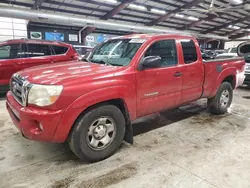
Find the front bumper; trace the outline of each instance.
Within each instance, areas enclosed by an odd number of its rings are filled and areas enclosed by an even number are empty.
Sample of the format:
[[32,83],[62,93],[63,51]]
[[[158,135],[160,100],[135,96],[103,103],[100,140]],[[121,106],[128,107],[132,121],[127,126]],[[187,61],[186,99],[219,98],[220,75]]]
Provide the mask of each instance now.
[[9,91],[6,98],[6,106],[12,120],[15,125],[26,138],[33,140],[52,142],[54,137],[55,132],[62,116],[64,112],[63,110],[54,111],[31,107],[24,107],[22,106],[18,103],[16,101],[13,97]]

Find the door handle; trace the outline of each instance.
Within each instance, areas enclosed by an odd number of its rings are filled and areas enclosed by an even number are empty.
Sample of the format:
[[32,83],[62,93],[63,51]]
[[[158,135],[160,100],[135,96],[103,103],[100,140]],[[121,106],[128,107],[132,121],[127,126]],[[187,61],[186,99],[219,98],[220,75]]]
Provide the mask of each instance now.
[[182,73],[181,72],[177,72],[173,75],[176,77],[178,77],[182,76]]

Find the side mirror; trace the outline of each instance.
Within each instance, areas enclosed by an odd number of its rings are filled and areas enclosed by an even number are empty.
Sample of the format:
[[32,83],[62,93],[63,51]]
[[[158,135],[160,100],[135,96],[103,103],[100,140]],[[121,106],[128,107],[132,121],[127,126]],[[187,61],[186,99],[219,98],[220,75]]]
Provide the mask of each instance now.
[[139,70],[143,70],[149,68],[155,68],[160,67],[161,63],[161,57],[159,56],[149,56],[145,57],[142,61],[139,66]]

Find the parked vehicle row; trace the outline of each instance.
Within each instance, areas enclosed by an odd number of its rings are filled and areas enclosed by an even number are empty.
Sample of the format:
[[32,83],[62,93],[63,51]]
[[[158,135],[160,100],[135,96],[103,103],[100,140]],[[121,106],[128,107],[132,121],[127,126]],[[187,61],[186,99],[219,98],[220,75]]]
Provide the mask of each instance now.
[[202,56],[204,60],[211,59],[223,59],[227,58],[238,57],[237,51],[237,47],[232,47],[234,48],[230,48],[226,50],[202,50]]
[[30,68],[19,72],[13,75],[11,81],[11,90],[7,95],[6,105],[13,122],[24,136],[33,140],[62,143],[68,141],[70,148],[79,158],[91,161],[98,161],[106,158],[113,154],[120,146],[123,139],[132,143],[133,137],[131,122],[140,117],[167,109],[174,108],[202,98],[207,98],[210,111],[216,114],[222,114],[227,111],[233,99],[233,90],[243,83],[245,66],[245,61],[242,57],[237,58],[203,61],[200,48],[197,40],[190,36],[168,35],[140,35],[136,34],[112,39],[96,47],[85,61],[72,62],[65,62],[57,65],[51,64],[44,66]]
[[55,63],[63,61],[75,60],[78,59],[78,54],[71,45],[65,43],[48,41],[34,40],[20,39],[22,40],[11,40],[1,43],[0,44],[0,92],[6,92],[9,87],[9,82],[11,77],[14,73],[26,68],[39,65]]

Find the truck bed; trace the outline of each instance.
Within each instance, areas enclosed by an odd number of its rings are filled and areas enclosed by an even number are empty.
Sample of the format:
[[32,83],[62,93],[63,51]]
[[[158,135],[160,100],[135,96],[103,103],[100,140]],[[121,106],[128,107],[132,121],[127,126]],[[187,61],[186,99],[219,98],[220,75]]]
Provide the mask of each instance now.
[[217,91],[217,90],[216,86],[220,85],[216,83],[224,81],[219,79],[223,77],[223,74],[230,72],[232,76],[227,78],[233,81],[232,82],[234,88],[233,89],[238,86],[239,82],[239,78],[236,76],[238,78],[233,78],[236,77],[232,75],[239,75],[239,73],[243,73],[243,77],[244,75],[244,68],[245,62],[244,58],[240,57],[235,57],[235,58],[215,59],[211,60],[203,61],[205,75],[204,76],[203,92],[202,97],[212,97],[215,95],[215,91]]

